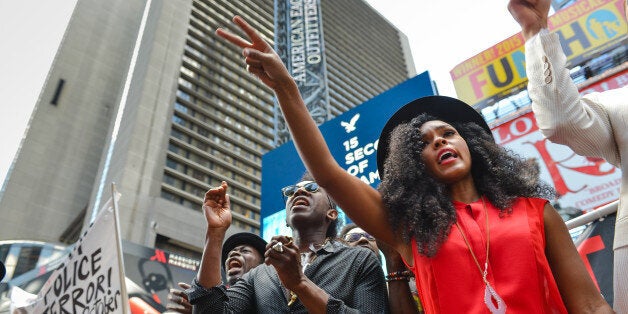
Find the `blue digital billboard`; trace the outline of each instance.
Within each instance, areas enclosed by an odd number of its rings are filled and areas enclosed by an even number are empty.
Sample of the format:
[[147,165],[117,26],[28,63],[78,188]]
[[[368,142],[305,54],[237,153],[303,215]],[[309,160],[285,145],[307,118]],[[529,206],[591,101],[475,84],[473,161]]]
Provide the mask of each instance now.
[[[381,94],[319,126],[332,154],[338,163],[351,174],[356,176],[375,187],[379,184],[379,177],[377,169],[376,156],[378,140],[381,130],[387,121],[399,108],[413,100],[425,96],[434,95],[434,90],[428,71],[405,81]],[[293,142],[289,141],[264,155],[262,159],[262,175],[261,220],[262,237],[267,240],[277,234],[290,235],[290,229],[286,227],[285,216],[285,205],[280,191],[282,187],[295,183],[305,173],[305,168],[298,155]],[[346,219],[341,212],[340,218]]]

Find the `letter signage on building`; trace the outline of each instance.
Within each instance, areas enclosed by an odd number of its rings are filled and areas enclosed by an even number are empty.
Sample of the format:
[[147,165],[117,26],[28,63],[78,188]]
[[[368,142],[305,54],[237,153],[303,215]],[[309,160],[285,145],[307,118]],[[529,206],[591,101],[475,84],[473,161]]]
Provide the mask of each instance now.
[[[326,69],[322,20],[319,0],[275,0],[275,49],[293,77],[311,115],[319,126],[329,119],[329,99]],[[290,140],[290,135],[277,103],[275,105],[275,145],[277,146]]]
[[[462,100],[473,105],[475,109],[479,110],[489,105],[492,100],[497,100],[502,96],[510,94],[513,89],[522,89],[528,81],[525,71],[524,37],[518,33],[509,38],[457,65],[450,72],[458,97]],[[626,23],[623,10],[623,0],[581,0],[559,11],[549,18],[549,30],[558,34],[569,64],[578,64],[592,57],[621,42],[627,42]]]

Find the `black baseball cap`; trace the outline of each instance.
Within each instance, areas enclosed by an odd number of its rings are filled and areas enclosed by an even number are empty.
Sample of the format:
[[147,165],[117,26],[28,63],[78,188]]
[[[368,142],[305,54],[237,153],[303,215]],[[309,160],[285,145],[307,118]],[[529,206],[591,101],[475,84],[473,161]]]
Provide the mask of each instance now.
[[238,246],[243,245],[249,245],[259,252],[260,255],[263,259],[266,248],[267,242],[257,235],[253,233],[247,232],[239,232],[241,233],[236,233],[227,238],[224,243],[222,249],[222,254],[221,265],[223,265],[227,259],[229,252]]
[[483,128],[488,134],[492,136],[491,130],[481,114],[466,103],[455,98],[444,96],[427,96],[415,100],[405,105],[395,112],[392,117],[388,120],[381,132],[379,139],[377,153],[377,164],[379,175],[383,180],[384,171],[383,166],[389,152],[390,136],[393,130],[399,125],[408,122],[414,118],[424,113],[448,123],[460,123],[471,122],[476,124]]

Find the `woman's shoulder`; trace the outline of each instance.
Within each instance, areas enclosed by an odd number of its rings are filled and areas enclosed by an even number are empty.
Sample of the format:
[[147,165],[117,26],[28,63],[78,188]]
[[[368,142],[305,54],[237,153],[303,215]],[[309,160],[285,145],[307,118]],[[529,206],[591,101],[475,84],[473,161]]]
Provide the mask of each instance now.
[[535,207],[539,207],[544,208],[544,207],[548,202],[549,204],[549,200],[543,198],[531,197],[519,197],[514,200],[513,205],[514,206],[527,204],[525,205],[532,205]]
[[[549,203],[549,200],[543,198],[531,197],[526,197],[520,196],[522,197],[517,197],[512,200],[511,202],[511,206],[510,206],[513,210],[518,208],[521,207],[529,207],[531,206],[535,208],[544,208],[547,203]],[[495,206],[494,204],[489,201],[486,203],[491,205],[489,206]]]
[[518,197],[513,201],[512,209],[516,211],[525,211],[527,216],[530,218],[538,219],[542,222],[544,214],[545,207],[549,202],[549,200],[541,198],[533,197]]

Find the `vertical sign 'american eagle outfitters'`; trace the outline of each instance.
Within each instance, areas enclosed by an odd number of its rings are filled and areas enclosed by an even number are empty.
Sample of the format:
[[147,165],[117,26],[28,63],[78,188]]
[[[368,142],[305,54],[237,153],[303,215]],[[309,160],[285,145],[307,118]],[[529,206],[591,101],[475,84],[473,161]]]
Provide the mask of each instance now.
[[[329,99],[324,48],[322,18],[320,7],[320,0],[275,0],[275,49],[288,69],[298,86],[300,92],[311,115],[318,125],[322,124],[329,119]],[[275,105],[275,146],[280,145],[290,140],[290,135],[277,103]]]

